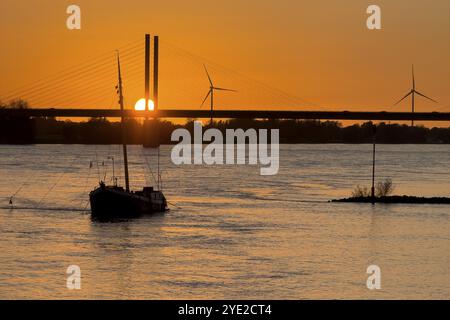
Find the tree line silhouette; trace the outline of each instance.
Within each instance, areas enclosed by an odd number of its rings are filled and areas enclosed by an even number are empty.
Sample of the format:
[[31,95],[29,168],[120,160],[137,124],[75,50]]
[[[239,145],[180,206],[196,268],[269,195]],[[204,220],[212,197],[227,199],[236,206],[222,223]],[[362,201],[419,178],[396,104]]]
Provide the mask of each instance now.
[[[24,144],[33,143],[35,135],[35,129],[34,120],[27,117],[18,117],[0,116],[0,143],[19,144]],[[13,100],[7,105],[0,102],[0,109],[6,108],[23,109],[29,108],[27,102],[22,100]]]
[[[122,142],[121,127],[120,122],[112,122],[105,118],[92,118],[87,121],[80,122],[64,121],[49,117],[44,118],[12,117],[4,116],[0,118],[0,143],[7,144],[57,143],[68,144],[118,144]],[[334,121],[302,120],[265,120],[243,119],[232,119],[228,120],[215,121],[212,126],[225,133],[225,129],[280,129],[280,143],[371,143],[373,138],[373,122],[367,122],[344,127],[340,122]],[[377,143],[405,144],[409,143],[420,144],[450,144],[450,128],[429,128],[422,126],[415,126],[381,123],[377,125]],[[194,119],[190,119],[183,125],[164,120],[151,120],[145,126],[142,120],[129,119],[125,122],[127,144],[142,144],[152,138],[156,129],[161,144],[171,144],[171,133],[178,128],[185,128],[193,134],[193,123]],[[27,102],[16,100],[6,106],[0,104],[0,108],[28,108]],[[205,130],[211,125],[204,125]]]

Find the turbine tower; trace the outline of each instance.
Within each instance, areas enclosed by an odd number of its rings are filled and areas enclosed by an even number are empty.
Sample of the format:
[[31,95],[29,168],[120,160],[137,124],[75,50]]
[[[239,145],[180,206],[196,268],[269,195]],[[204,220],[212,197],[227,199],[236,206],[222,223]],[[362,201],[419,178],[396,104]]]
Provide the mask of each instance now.
[[210,117],[210,123],[212,126],[213,120],[213,116],[214,96],[214,90],[223,91],[237,92],[236,90],[228,89],[224,88],[216,87],[214,85],[207,69],[205,65],[204,64],[204,68],[210,84],[210,87],[208,92],[201,105],[202,108],[204,104],[208,98],[209,96],[210,98],[210,108],[211,112]]
[[[410,92],[405,95],[402,99],[398,101],[395,105],[397,105],[405,99],[411,95],[412,101],[412,113],[416,112],[415,111],[415,94],[416,94],[434,102],[436,103],[438,102],[434,100],[415,90],[415,80],[414,69],[414,65],[412,65],[412,88]],[[414,120],[412,120],[411,125],[414,126]]]

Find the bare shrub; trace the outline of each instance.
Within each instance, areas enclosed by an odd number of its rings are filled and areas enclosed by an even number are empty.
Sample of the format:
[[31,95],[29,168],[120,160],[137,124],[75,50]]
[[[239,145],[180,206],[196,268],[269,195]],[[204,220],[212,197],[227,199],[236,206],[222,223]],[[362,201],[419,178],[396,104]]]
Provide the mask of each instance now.
[[366,197],[370,196],[371,193],[367,187],[363,186],[357,185],[355,189],[353,190],[352,195],[353,198]]
[[382,182],[378,182],[375,189],[376,195],[378,197],[385,197],[391,195],[395,188],[395,187],[391,179],[389,178],[387,179],[386,179]]
[[[390,178],[388,178],[381,182],[380,183],[379,181],[375,187],[375,196],[378,197],[384,197],[388,196],[392,194],[395,188],[394,184]],[[364,186],[357,185],[355,189],[353,190],[352,195],[353,198],[367,197],[371,197],[371,188]]]

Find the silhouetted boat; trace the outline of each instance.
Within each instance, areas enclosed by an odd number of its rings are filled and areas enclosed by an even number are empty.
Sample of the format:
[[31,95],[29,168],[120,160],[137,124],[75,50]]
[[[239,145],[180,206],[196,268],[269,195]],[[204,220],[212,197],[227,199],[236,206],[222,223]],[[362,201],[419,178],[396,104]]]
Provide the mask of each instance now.
[[[127,147],[125,137],[124,117],[122,115],[122,128],[123,150],[125,178],[125,189],[117,185],[117,180],[113,176],[114,185],[108,187],[102,180],[96,189],[90,192],[90,198],[91,212],[93,216],[106,218],[111,217],[134,217],[145,214],[150,214],[159,212],[163,212],[167,210],[167,202],[161,190],[156,190],[152,187],[144,187],[142,191],[130,192],[129,183],[128,163],[127,154]],[[117,91],[119,95],[119,101],[122,112],[124,110],[123,103],[122,83],[120,65],[120,59],[118,54],[117,60],[118,64],[118,71],[119,83],[117,87]]]
[[156,191],[151,187],[144,187],[142,191],[131,192],[126,190],[122,187],[116,186],[106,186],[104,182],[100,182],[99,187],[92,191],[90,195],[91,211],[93,215],[106,217],[111,216],[136,216],[144,214],[149,214],[159,212],[163,212],[167,210],[167,203],[162,191]]

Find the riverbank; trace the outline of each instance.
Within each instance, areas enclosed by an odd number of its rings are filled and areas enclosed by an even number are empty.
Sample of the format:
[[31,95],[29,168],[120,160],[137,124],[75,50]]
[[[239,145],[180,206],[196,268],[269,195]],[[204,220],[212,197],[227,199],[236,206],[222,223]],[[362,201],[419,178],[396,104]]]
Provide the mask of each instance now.
[[[32,118],[8,119],[0,117],[0,144],[118,144],[122,142],[121,124],[117,122],[111,122],[103,118],[91,119],[86,122],[74,122],[58,120],[53,118]],[[294,120],[265,120],[231,119],[214,122],[213,127],[225,134],[227,129],[257,130],[262,129],[279,129],[279,143],[284,144],[354,144],[373,143],[373,126],[371,122],[346,126],[339,122],[334,121]],[[450,128],[429,128],[421,126],[412,127],[407,125],[380,123],[377,127],[377,144],[450,144]],[[187,129],[193,136],[193,118],[183,124],[176,124],[169,121],[153,121],[145,122],[129,119],[126,121],[127,143],[139,145],[146,144],[172,144],[171,137],[174,130],[181,128]],[[205,124],[205,131],[209,126]]]

